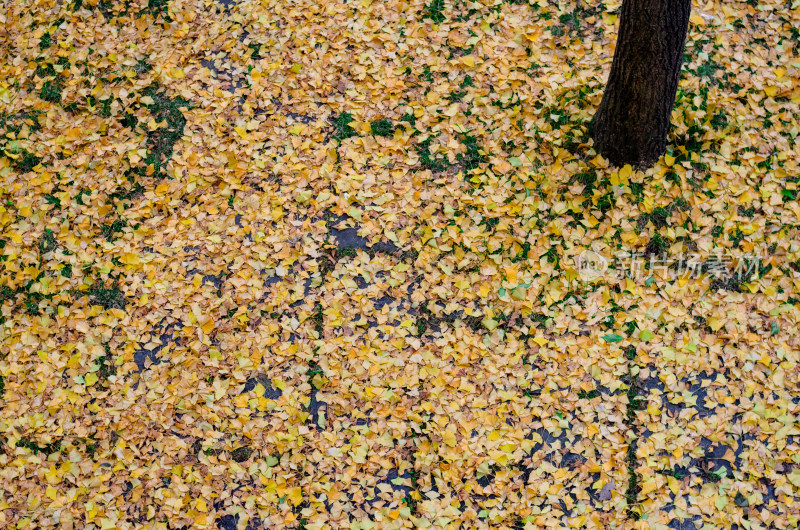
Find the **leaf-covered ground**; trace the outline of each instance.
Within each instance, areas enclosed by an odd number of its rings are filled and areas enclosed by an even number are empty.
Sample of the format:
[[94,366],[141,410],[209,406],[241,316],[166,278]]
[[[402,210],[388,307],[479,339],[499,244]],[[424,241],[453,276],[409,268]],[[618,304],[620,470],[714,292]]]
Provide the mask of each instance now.
[[[593,150],[586,130],[600,99],[613,53],[620,1],[468,1],[88,0],[5,2],[0,13],[0,523],[2,528],[613,528],[796,528],[800,517],[800,251],[800,147],[800,3],[792,0],[715,1],[695,5],[667,155],[648,172],[609,167]],[[609,271],[587,279],[577,265],[588,250],[609,260]],[[615,254],[642,254],[644,270],[625,276]],[[677,274],[687,254],[701,262],[696,275]],[[739,269],[719,275],[720,259]]]

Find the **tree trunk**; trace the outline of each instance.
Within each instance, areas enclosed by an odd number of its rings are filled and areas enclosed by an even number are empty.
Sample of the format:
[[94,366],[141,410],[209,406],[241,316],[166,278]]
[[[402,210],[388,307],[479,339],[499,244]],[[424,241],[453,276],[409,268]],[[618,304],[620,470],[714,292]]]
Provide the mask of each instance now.
[[621,9],[619,33],[611,70],[603,98],[593,120],[592,128],[595,150],[617,166],[628,164],[638,167],[649,167],[664,154],[671,113],[675,100],[680,74],[692,0],[624,0]]

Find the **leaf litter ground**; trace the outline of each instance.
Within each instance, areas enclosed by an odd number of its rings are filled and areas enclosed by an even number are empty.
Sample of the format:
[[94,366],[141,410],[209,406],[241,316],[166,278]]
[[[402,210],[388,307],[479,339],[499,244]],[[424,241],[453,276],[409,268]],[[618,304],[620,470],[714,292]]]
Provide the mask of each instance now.
[[[620,2],[311,2],[151,0],[76,0],[9,5],[1,14],[0,155],[0,526],[11,528],[733,528],[796,528],[800,514],[800,444],[798,387],[800,276],[797,136],[800,132],[800,6],[795,2],[712,2],[695,5],[667,155],[647,172],[609,167],[591,148],[587,130],[612,59]],[[698,275],[679,275],[650,258],[675,264],[686,254],[699,259]],[[590,251],[612,265],[596,277],[586,277],[579,261]],[[645,267],[627,277],[614,256],[640,254]],[[746,273],[719,274],[718,265],[748,262]]]

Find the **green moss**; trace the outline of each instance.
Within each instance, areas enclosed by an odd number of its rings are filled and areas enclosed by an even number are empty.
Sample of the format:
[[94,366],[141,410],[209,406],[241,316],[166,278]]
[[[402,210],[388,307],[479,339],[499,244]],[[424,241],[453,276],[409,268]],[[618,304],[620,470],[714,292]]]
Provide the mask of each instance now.
[[340,142],[345,139],[353,137],[358,135],[356,131],[350,125],[354,120],[350,112],[343,112],[336,117],[333,121],[334,132],[333,133],[333,138]]
[[405,122],[409,124],[413,128],[416,124],[416,118],[413,113],[407,113],[401,117],[400,120],[401,122]]
[[440,154],[436,155],[431,152],[430,147],[434,138],[429,137],[429,138],[422,142],[418,143],[415,147],[420,159],[420,164],[422,168],[427,169],[435,173],[445,171],[450,165],[445,157]]
[[391,122],[385,118],[384,118],[371,122],[370,126],[372,133],[377,136],[388,137],[393,136],[394,131],[394,127]]
[[741,243],[745,239],[745,235],[738,226],[733,233],[729,234],[729,237],[732,243],[733,249],[738,249]]
[[40,445],[30,438],[25,437],[17,441],[16,447],[21,448],[25,448],[34,453],[35,454],[43,453],[49,455],[61,451],[62,446],[60,441],[55,441],[44,445]]
[[148,0],[147,7],[139,15],[150,14],[155,18],[162,16],[165,21],[171,21],[171,17],[169,16],[168,7],[169,0]]
[[38,119],[43,115],[43,112],[38,110],[28,110],[19,112],[15,114],[0,114],[0,131],[4,131],[7,133],[19,134],[26,124],[31,132],[36,132],[40,131],[42,127]]
[[238,448],[230,452],[231,457],[235,462],[240,463],[247,461],[251,456],[253,454],[254,450],[248,447],[244,446]]
[[479,147],[477,138],[468,134],[463,134],[461,140],[467,151],[458,155],[458,159],[467,171],[478,168],[481,164],[487,162],[487,157],[483,150]]
[[714,128],[718,130],[723,130],[728,124],[728,119],[724,112],[720,111],[714,113],[710,121],[710,125]]
[[38,245],[40,253],[43,254],[51,252],[57,248],[57,241],[54,234],[52,230],[48,228],[44,232],[39,241]]
[[314,307],[314,312],[311,318],[313,320],[315,327],[315,331],[321,336],[323,332],[324,328],[323,329],[324,316],[323,309],[321,303],[317,302]]
[[112,241],[116,240],[117,238],[116,234],[122,231],[125,226],[127,226],[127,222],[122,219],[117,219],[112,222],[104,224],[101,228],[101,231],[103,235],[107,240]]
[[644,187],[643,183],[631,182],[629,187],[633,195],[634,201],[638,203],[642,201],[644,197]]
[[31,153],[23,151],[20,156],[12,161],[13,167],[22,173],[26,173],[32,171],[32,169],[41,163],[42,159],[41,157],[36,156]]
[[84,203],[83,197],[86,195],[91,196],[92,192],[91,190],[88,190],[82,187],[74,198],[77,203],[82,206],[83,206],[87,205]]
[[39,45],[40,50],[43,50],[49,48],[52,44],[52,38],[51,33],[47,32],[41,37]]
[[447,100],[451,102],[458,102],[462,100],[467,93],[466,91],[462,90],[454,90],[447,96]]
[[[86,5],[90,9],[98,9],[106,19],[110,19],[116,16],[123,16],[127,14],[131,7],[131,0],[99,0],[94,7],[90,4]],[[78,0],[76,4],[80,3],[82,5],[85,0]]]
[[658,233],[655,233],[648,243],[645,249],[645,254],[648,256],[653,256],[657,257],[662,256],[666,254],[669,246],[666,240]]
[[107,342],[104,346],[105,355],[101,356],[98,360],[99,369],[97,371],[97,375],[99,380],[104,382],[107,381],[110,376],[116,374],[116,368],[112,361],[112,355],[110,347]]
[[[59,103],[61,99],[62,89],[63,89],[60,77],[56,71],[53,64],[39,64],[35,72],[35,76],[44,80],[40,93],[41,99],[51,103]],[[63,60],[61,62],[62,66],[64,66]],[[67,61],[66,66],[69,66]]]
[[138,183],[134,183],[131,188],[118,187],[115,191],[108,196],[109,201],[113,202],[116,201],[129,201],[145,192],[145,187]]
[[511,257],[510,259],[512,263],[527,261],[529,258],[528,256],[531,249],[531,244],[525,240],[520,246],[520,248],[516,256]]
[[262,58],[261,53],[261,49],[263,45],[264,44],[258,43],[251,43],[249,44],[248,45],[248,50],[249,48],[252,52],[251,57],[253,60],[258,60]]
[[77,293],[89,297],[92,304],[101,306],[105,309],[110,309],[115,308],[120,309],[124,309],[127,302],[123,293],[117,286],[107,287],[103,285],[96,285],[85,291]]
[[436,24],[440,24],[445,21],[444,9],[445,7],[444,0],[433,0],[428,4],[426,5],[423,14],[424,18],[430,19],[432,23]]
[[171,98],[156,83],[144,90],[141,94],[152,99],[153,103],[146,106],[157,123],[166,122],[166,126],[147,132],[147,155],[144,161],[144,167],[137,170],[138,174],[146,174],[146,168],[152,166],[154,170],[152,176],[162,178],[166,176],[165,169],[174,151],[174,146],[183,135],[186,121],[181,109],[189,107],[189,103],[183,98]]

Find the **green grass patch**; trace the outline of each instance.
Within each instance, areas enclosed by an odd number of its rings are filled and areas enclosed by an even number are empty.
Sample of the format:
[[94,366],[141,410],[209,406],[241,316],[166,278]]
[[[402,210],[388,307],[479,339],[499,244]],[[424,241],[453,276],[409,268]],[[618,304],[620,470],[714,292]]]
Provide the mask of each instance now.
[[0,114],[0,131],[4,131],[7,133],[19,134],[26,124],[31,132],[39,132],[42,127],[38,119],[45,113],[38,110],[30,110],[28,111],[23,111],[13,114]]
[[247,461],[251,456],[254,452],[254,450],[246,446],[242,446],[230,452],[230,456],[235,462],[240,463]]
[[156,83],[144,90],[141,95],[151,98],[153,103],[146,105],[156,123],[166,122],[166,126],[147,133],[147,155],[144,161],[144,167],[138,168],[137,173],[146,174],[146,168],[153,167],[152,176],[162,178],[166,176],[165,169],[174,151],[174,146],[183,135],[186,119],[181,110],[190,107],[189,102],[180,97],[174,98],[169,97]]
[[477,168],[488,160],[486,153],[479,147],[477,138],[466,133],[462,135],[461,140],[467,151],[458,155],[458,160],[463,166],[465,170],[469,171]]
[[45,254],[51,252],[57,248],[58,244],[54,234],[51,229],[47,228],[44,232],[39,241],[38,246],[39,250],[41,254]]
[[43,85],[40,94],[41,99],[50,103],[60,103],[63,88],[59,77],[55,77],[54,79],[46,81]]
[[669,245],[666,239],[664,239],[658,232],[652,236],[645,249],[645,254],[648,256],[653,256],[658,257],[666,255],[669,248]]
[[385,118],[384,118],[371,122],[370,126],[372,133],[377,136],[388,137],[392,137],[394,132],[394,127],[391,122],[391,121]]
[[427,169],[434,173],[445,171],[450,165],[446,158],[440,154],[432,154],[430,148],[434,139],[430,137],[424,141],[416,144],[415,148],[420,158],[420,164],[422,168]]
[[121,219],[117,219],[112,222],[103,224],[101,230],[102,235],[109,241],[115,241],[117,238],[117,233],[121,232],[127,224],[126,220]]
[[353,116],[348,112],[343,112],[333,119],[333,125],[334,129],[333,134],[333,138],[339,142],[348,138],[359,136],[351,124],[354,120]]
[[52,37],[50,33],[49,32],[45,32],[45,34],[41,37],[39,45],[40,50],[44,50],[48,48],[52,45]]
[[139,17],[145,14],[149,14],[156,18],[162,16],[164,20],[168,22],[171,21],[168,10],[169,0],[148,0],[147,7],[140,12]]
[[407,123],[413,128],[416,124],[416,117],[411,113],[407,113],[401,117],[399,121]]
[[18,448],[23,448],[27,449],[35,454],[43,453],[49,455],[61,451],[62,447],[61,441],[55,441],[48,444],[40,445],[30,438],[25,437],[17,441],[16,446]]
[[121,309],[125,309],[127,302],[124,295],[120,289],[115,285],[111,287],[107,287],[103,285],[96,285],[85,291],[81,291],[76,294],[89,297],[92,304],[101,306],[105,309],[110,309],[114,308]]
[[12,160],[12,166],[21,173],[26,173],[32,171],[34,167],[40,164],[43,159],[27,151],[24,151],[19,154],[17,158]]
[[444,13],[445,5],[443,0],[433,0],[425,6],[423,13],[424,19],[430,19],[433,24],[440,24],[446,20]]

